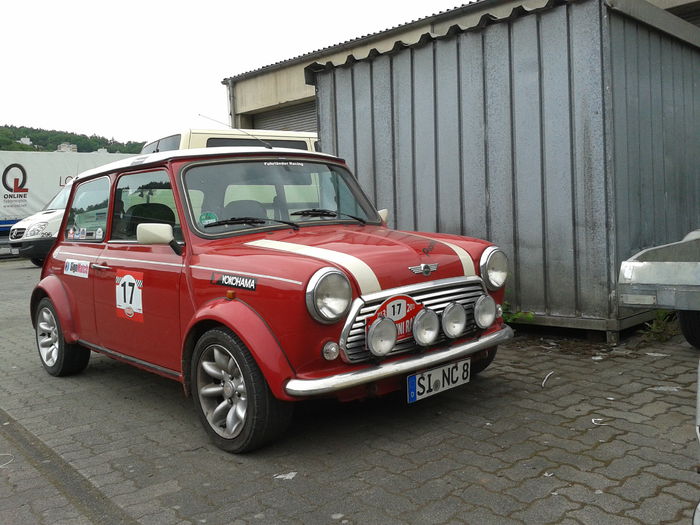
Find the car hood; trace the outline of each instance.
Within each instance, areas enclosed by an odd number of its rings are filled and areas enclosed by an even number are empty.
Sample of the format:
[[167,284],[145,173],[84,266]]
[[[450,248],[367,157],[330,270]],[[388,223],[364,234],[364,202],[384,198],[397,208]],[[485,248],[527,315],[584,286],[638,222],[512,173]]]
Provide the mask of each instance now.
[[407,232],[369,226],[305,227],[298,231],[280,230],[243,240],[239,236],[233,246],[230,238],[216,241],[212,244],[212,250],[202,255],[200,264],[206,264],[206,259],[219,268],[224,265],[234,272],[238,270],[247,273],[272,273],[275,277],[289,279],[305,285],[316,270],[328,266],[340,268],[353,280],[362,295],[416,283],[478,274],[478,261],[484,249],[491,244],[479,240],[442,234]]

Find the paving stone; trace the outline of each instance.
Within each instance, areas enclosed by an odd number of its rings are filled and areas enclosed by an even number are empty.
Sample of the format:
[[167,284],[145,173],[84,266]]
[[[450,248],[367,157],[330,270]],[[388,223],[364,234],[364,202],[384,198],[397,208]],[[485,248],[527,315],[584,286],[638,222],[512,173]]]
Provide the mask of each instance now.
[[629,501],[639,501],[643,499],[652,497],[656,494],[664,487],[671,485],[672,482],[646,472],[625,480],[620,485],[609,487],[606,491],[619,496]]
[[626,515],[647,523],[678,523],[683,515],[684,511],[689,508],[689,504],[685,501],[669,494],[663,493],[662,494],[642,500],[638,507],[632,510],[626,511]]
[[526,510],[514,513],[513,517],[520,519],[527,523],[553,524],[558,523],[566,517],[572,515],[573,511],[581,507],[580,503],[574,503],[563,497],[550,495],[550,496],[535,501],[528,506]]

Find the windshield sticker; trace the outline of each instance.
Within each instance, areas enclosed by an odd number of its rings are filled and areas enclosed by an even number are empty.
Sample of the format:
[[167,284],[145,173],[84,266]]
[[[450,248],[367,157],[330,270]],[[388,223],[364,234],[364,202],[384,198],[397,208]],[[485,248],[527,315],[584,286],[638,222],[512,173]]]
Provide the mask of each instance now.
[[217,221],[218,219],[217,215],[215,213],[211,212],[204,212],[200,214],[199,219],[200,224],[205,225],[210,224]]
[[96,239],[101,240],[103,237],[103,232],[102,228],[98,228],[95,233],[95,237]]
[[266,166],[293,166],[304,167],[304,163],[297,162],[283,161],[275,161],[273,162],[264,162],[265,167]]
[[213,272],[211,278],[211,284],[255,291],[257,281],[255,278],[223,273]]
[[116,290],[116,312],[118,317],[143,323],[142,291],[143,287],[143,273],[129,270],[117,270],[115,282]]
[[82,278],[89,278],[89,262],[79,260],[67,259],[64,264],[64,274]]

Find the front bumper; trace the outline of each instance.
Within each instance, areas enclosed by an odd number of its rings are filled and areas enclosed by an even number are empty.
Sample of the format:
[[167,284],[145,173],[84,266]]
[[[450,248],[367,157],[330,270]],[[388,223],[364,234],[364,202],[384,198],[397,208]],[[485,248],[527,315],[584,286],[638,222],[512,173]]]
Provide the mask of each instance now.
[[505,324],[500,330],[472,341],[448,347],[442,350],[420,355],[416,355],[399,360],[380,364],[373,367],[323,378],[313,379],[290,379],[285,386],[285,390],[288,395],[295,397],[309,397],[327,394],[400,375],[406,374],[469,356],[507,341],[513,337],[513,330]]
[[45,259],[56,240],[56,237],[50,237],[33,240],[10,241],[10,247],[12,255],[18,255],[24,258],[31,258]]

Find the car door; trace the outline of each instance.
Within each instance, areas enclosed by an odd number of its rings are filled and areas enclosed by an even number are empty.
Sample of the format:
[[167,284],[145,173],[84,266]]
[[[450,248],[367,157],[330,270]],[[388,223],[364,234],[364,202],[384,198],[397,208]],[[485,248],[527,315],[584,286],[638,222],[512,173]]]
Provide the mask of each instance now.
[[166,375],[177,375],[180,367],[179,292],[183,265],[183,256],[176,254],[170,246],[138,244],[136,238],[137,225],[145,223],[165,223],[173,226],[176,237],[181,236],[180,224],[168,173],[164,170],[150,171],[124,174],[117,178],[113,197],[114,202],[108,242],[97,260],[94,294],[95,313],[100,344],[103,350]]
[[93,293],[95,273],[94,265],[104,247],[110,189],[110,181],[107,176],[80,183],[76,188],[68,213],[65,230],[57,234],[62,237],[61,246],[54,251],[53,260],[60,263],[63,267],[61,278],[69,295],[73,309],[72,313],[79,339],[95,345],[98,339],[95,314],[93,306]]

